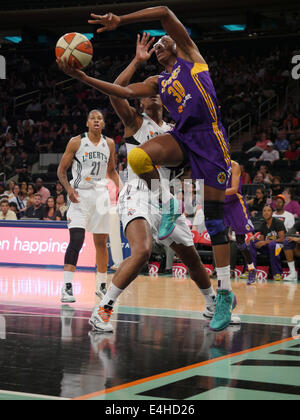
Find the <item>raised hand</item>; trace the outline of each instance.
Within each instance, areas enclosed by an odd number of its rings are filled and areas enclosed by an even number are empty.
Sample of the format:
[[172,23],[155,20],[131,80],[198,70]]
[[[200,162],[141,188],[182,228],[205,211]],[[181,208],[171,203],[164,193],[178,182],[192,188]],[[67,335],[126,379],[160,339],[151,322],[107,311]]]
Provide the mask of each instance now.
[[152,55],[154,51],[154,48],[150,49],[155,41],[155,37],[150,40],[150,34],[148,33],[144,33],[142,37],[142,39],[139,33],[137,36],[136,59],[139,63],[143,63],[149,60]]
[[109,13],[103,16],[94,14],[92,13],[91,15],[92,19],[88,20],[88,23],[95,25],[102,25],[102,28],[97,29],[97,33],[101,33],[106,31],[110,31],[114,30],[119,26],[121,21],[120,17],[117,16],[111,13]]

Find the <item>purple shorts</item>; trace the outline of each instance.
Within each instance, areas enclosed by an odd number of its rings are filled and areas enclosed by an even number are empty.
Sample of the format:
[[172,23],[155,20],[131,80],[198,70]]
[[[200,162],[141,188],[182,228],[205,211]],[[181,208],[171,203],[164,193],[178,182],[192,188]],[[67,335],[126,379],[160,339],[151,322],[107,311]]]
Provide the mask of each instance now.
[[220,190],[226,190],[228,178],[230,177],[231,160],[229,152],[228,142],[225,130],[221,125],[212,127],[213,126],[197,126],[191,127],[187,133],[182,133],[175,128],[168,133],[173,136],[183,150],[192,170],[192,177],[194,180],[203,179],[205,185],[213,187]]
[[226,227],[231,227],[236,234],[241,235],[247,234],[254,231],[254,227],[252,223],[248,209],[244,198],[238,193],[235,200],[225,201],[224,214],[224,222]]

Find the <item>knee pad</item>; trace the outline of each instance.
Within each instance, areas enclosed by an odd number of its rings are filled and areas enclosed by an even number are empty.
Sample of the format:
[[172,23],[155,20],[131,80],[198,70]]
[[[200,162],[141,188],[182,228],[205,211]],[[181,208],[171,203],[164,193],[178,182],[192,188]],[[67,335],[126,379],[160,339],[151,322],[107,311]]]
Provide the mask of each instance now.
[[85,230],[80,228],[72,228],[74,229],[70,229],[70,242],[65,255],[65,265],[71,265],[76,267],[78,260],[80,251],[81,251],[84,242],[85,236]]
[[136,175],[139,175],[153,171],[155,169],[151,159],[149,155],[142,149],[137,147],[131,150],[128,155],[128,163]]
[[227,230],[224,223],[224,203],[220,202],[210,201],[206,201],[204,205],[204,210],[206,227],[209,234],[211,238],[212,246],[228,244],[229,243],[229,239],[228,235]]

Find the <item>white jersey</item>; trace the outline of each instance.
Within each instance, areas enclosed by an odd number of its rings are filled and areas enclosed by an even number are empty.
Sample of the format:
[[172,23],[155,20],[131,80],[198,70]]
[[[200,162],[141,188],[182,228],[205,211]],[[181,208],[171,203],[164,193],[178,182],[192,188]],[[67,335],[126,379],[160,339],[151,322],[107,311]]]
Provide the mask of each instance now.
[[97,146],[91,142],[87,133],[81,135],[81,144],[79,149],[76,153],[72,167],[72,176],[73,178],[71,182],[72,187],[76,189],[90,189],[94,188],[101,183],[106,184],[107,183],[106,179],[108,164],[110,157],[110,150],[107,142],[105,136],[102,135],[100,141]]
[[[169,123],[163,122],[162,126],[157,125],[147,114],[143,114],[143,123],[140,129],[131,137],[126,139],[127,156],[131,150],[147,142],[151,139],[161,134],[169,132],[173,128]],[[139,178],[132,170],[128,164],[128,182],[131,182]],[[171,171],[166,168],[162,168],[159,170],[162,178],[169,180]]]

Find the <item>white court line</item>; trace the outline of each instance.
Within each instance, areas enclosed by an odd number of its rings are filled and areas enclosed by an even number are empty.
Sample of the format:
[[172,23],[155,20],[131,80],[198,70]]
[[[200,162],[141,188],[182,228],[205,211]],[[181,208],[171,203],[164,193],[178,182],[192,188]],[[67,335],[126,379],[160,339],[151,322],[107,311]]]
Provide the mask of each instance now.
[[3,395],[11,395],[23,397],[40,398],[44,399],[59,400],[70,400],[70,398],[57,397],[39,394],[35,394],[16,392],[12,391],[0,390],[0,396]]

